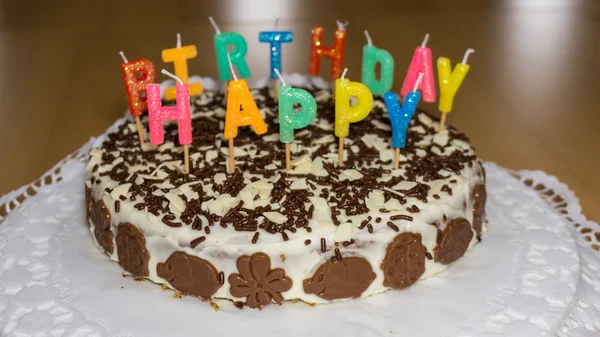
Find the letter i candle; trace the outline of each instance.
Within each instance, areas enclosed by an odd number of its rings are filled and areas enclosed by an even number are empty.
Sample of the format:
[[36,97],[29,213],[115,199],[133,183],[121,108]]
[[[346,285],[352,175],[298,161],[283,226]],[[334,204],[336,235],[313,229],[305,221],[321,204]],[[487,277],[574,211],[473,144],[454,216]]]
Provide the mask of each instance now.
[[470,68],[467,62],[469,54],[474,53],[473,49],[469,48],[465,53],[461,63],[456,64],[453,71],[451,71],[451,63],[449,59],[441,56],[437,61],[440,90],[440,94],[439,109],[442,113],[440,124],[438,132],[440,132],[444,130],[446,115],[451,112],[454,98],[458,90]]
[[278,31],[277,28],[279,19],[275,19],[275,31],[261,31],[259,34],[259,42],[264,43],[269,43],[270,49],[270,77],[274,82],[274,97],[277,102],[278,99],[278,76],[276,72],[282,73],[281,56],[281,43],[291,43],[293,40],[293,32],[289,31]]
[[135,117],[140,144],[144,145],[144,135],[140,119],[140,117],[147,108],[147,99],[141,95],[145,91],[147,85],[154,82],[155,78],[155,67],[149,60],[144,58],[129,62],[122,51],[118,54],[120,54],[124,62],[121,67],[124,80],[131,116]]
[[[339,139],[339,146],[338,165],[343,167],[344,138],[349,135],[349,124],[360,121],[367,117],[371,110],[373,105],[373,97],[370,91],[364,84],[357,82],[350,82],[348,79],[344,78],[347,71],[347,67],[342,74],[341,78],[335,81],[335,134]],[[354,96],[357,100],[356,105],[350,106],[350,98]]]
[[417,89],[424,75],[423,73],[420,73],[414,86],[412,92],[407,93],[404,102],[401,107],[398,95],[392,92],[384,93],[384,101],[390,118],[392,129],[392,147],[395,148],[394,165],[394,169],[399,169],[400,149],[405,146],[406,134],[410,122],[421,96]]
[[[286,170],[291,170],[290,163],[291,158],[290,149],[290,145],[294,140],[294,130],[306,127],[313,121],[316,115],[317,105],[315,99],[308,91],[298,88],[293,88],[285,83],[283,78],[277,69],[275,69],[276,74],[280,77],[281,83],[278,93],[279,97],[279,115],[280,141],[285,144],[286,158]],[[301,108],[298,112],[294,112],[294,103],[300,104]]]
[[255,133],[259,135],[263,134],[267,132],[267,126],[262,117],[247,85],[243,79],[238,79],[234,71],[232,61],[227,53],[230,70],[234,80],[229,82],[229,92],[227,100],[226,118],[224,132],[224,137],[229,140],[229,173],[235,172],[234,145],[234,138],[237,137],[238,128],[242,126],[252,126]]
[[163,125],[163,121],[168,120],[175,120],[178,124],[178,131],[179,143],[184,146],[184,161],[185,173],[189,173],[189,145],[192,141],[192,134],[190,109],[189,86],[176,76],[163,69],[162,73],[171,77],[177,81],[176,90],[176,106],[162,106],[160,90],[160,85],[156,84],[148,84],[147,88],[148,108],[149,118],[150,140],[152,144],[159,145],[164,142]]

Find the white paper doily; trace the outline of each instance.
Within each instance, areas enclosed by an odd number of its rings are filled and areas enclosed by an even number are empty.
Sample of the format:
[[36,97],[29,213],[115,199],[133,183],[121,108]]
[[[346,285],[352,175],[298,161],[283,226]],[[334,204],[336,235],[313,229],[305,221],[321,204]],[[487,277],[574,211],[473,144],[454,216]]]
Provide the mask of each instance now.
[[528,336],[597,336],[600,332],[600,238],[600,225],[585,219],[574,194],[555,178],[538,171],[511,172],[492,163],[486,163],[488,182],[488,231],[481,242],[443,273],[403,291],[390,291],[367,299],[310,307],[304,304],[287,303],[281,307],[269,306],[262,310],[239,310],[227,302],[218,302],[222,309],[216,313],[210,305],[195,298],[174,299],[170,291],[163,292],[158,285],[121,277],[122,269],[94,247],[84,220],[84,181],[86,152],[102,142],[103,136],[91,141],[74,154],[62,161],[37,182],[0,197],[0,203],[8,215],[0,219],[0,336],[216,336],[230,336],[234,334],[269,336]]

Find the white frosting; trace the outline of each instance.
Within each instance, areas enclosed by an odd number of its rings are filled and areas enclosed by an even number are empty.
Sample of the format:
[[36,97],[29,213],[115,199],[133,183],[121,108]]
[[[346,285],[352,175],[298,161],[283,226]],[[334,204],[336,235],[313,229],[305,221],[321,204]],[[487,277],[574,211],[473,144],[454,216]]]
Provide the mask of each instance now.
[[[380,266],[386,252],[386,246],[400,233],[408,231],[421,234],[423,246],[433,255],[438,229],[431,223],[438,222],[442,231],[447,223],[441,220],[462,217],[473,223],[472,188],[482,182],[480,165],[467,166],[458,174],[449,171],[439,172],[446,179],[424,182],[430,186],[426,203],[404,193],[416,186],[417,182],[403,181],[385,191],[403,196],[407,202],[402,205],[395,197],[385,201],[384,190],[372,190],[364,202],[370,214],[347,216],[343,212],[338,216],[339,226],[334,225],[331,207],[336,206],[319,196],[323,187],[319,185],[310,186],[305,177],[293,175],[311,173],[321,177],[329,174],[323,167],[324,162],[337,165],[337,145],[332,134],[315,139],[312,147],[292,146],[292,173],[287,179],[291,190],[307,190],[313,193],[304,208],[314,207],[312,219],[308,222],[313,232],[300,228],[295,232],[286,231],[287,241],[279,234],[271,234],[262,229],[257,230],[260,235],[256,243],[252,243],[253,232],[236,231],[231,227],[212,226],[210,235],[187,226],[169,227],[158,217],[144,210],[138,211],[133,206],[143,201],[140,196],[130,201],[129,183],[121,185],[98,173],[106,172],[124,159],[117,153],[112,164],[102,165],[100,159],[105,149],[96,149],[91,152],[89,167],[90,174],[96,164],[100,166],[93,175],[97,181],[93,186],[93,197],[97,200],[102,199],[112,215],[111,230],[116,234],[118,224],[124,222],[135,224],[146,237],[146,246],[151,255],[148,279],[171,286],[156,274],[156,264],[165,261],[173,252],[182,251],[209,261],[227,276],[237,271],[236,261],[239,256],[265,251],[271,258],[272,268],[282,267],[293,282],[292,289],[282,294],[285,299],[299,299],[312,303],[328,302],[313,294],[305,294],[302,284],[303,280],[311,277],[317,268],[333,256],[336,242],[354,240],[355,244],[337,246],[343,256],[359,256],[368,260],[377,277],[360,296],[365,297],[390,289],[382,285],[384,276]],[[200,182],[207,197],[212,198],[202,203],[202,211],[222,216],[241,202],[249,209],[269,205],[272,209],[256,220],[260,223],[266,220],[278,224],[285,223],[288,219],[281,208],[286,196],[271,204],[270,195],[279,174],[267,178],[244,172],[245,187],[235,197],[228,194],[217,194],[209,180]],[[169,189],[167,193],[157,189],[153,194],[165,196],[169,201],[169,210],[177,217],[171,221],[182,223],[180,216],[186,205],[182,195],[189,202],[199,197],[192,187],[194,183],[176,187],[167,181],[156,183],[162,189]],[[408,131],[424,134],[420,146],[426,147],[433,143],[446,146],[442,155],[447,155],[456,150],[463,150],[470,154],[475,154],[469,144],[459,140],[449,141],[447,131],[436,135],[426,134],[423,126],[414,126]],[[394,158],[390,141],[373,134],[366,134],[359,137],[345,139],[346,150],[355,151],[359,141],[380,152],[380,159],[386,161]],[[213,145],[199,150],[206,163],[227,165],[228,144],[221,139]],[[182,170],[183,164],[162,151],[174,148],[174,144],[167,141],[158,148],[157,159],[165,161],[149,175],[163,179],[167,174],[162,167]],[[376,165],[367,163],[365,167],[344,170],[338,177],[340,181],[354,182],[364,177],[360,171]],[[446,265],[426,259],[425,272],[420,279],[425,279],[445,269]],[[236,156],[251,154],[256,158],[267,155],[248,144],[233,148]],[[301,151],[315,152],[322,143],[331,145],[331,152],[321,157],[295,155]],[[243,300],[231,297],[227,283],[216,292],[215,297]],[[404,167],[394,171],[389,163],[392,174],[382,176],[381,182],[406,173]],[[435,124],[426,114],[417,113],[418,121],[433,128]],[[368,216],[372,217],[373,233],[358,227]],[[325,130],[333,130],[333,126],[323,119],[316,119],[315,124]],[[225,183],[229,177],[224,174],[216,174],[213,182],[218,185]],[[190,248],[190,241],[205,235],[206,240],[194,248]],[[391,220],[392,215],[410,215],[414,220]],[[316,95],[317,100],[330,99],[329,92],[321,92]],[[114,205],[119,196],[125,196],[126,200],[120,200],[120,212],[115,212]],[[452,196],[440,190],[444,184],[452,187]],[[322,254],[320,244],[322,238],[326,239],[327,251]],[[209,220],[203,215],[197,215],[203,226],[207,226]],[[277,160],[266,167],[270,169],[283,167]],[[414,205],[421,210],[417,213],[410,213],[405,209]],[[279,141],[279,135],[274,134],[264,137],[271,141]],[[196,98],[196,102],[210,102],[203,94]],[[390,220],[399,228],[398,232],[386,225]],[[378,122],[377,127],[387,129],[389,125]],[[417,150],[417,156],[425,156],[425,151]],[[477,241],[474,235],[469,247],[473,246]],[[117,261],[116,251],[109,257]],[[125,132],[136,133],[135,129],[128,128]],[[267,115],[273,112],[263,109]]]

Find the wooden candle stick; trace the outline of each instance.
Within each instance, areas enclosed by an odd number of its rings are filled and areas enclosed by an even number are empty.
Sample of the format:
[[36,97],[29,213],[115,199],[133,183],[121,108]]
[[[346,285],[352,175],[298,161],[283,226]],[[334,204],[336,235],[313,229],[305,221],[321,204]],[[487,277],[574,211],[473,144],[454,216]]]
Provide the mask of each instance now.
[[188,174],[189,174],[190,170],[189,159],[189,144],[185,144],[184,147],[184,163],[185,173]]
[[235,172],[235,168],[234,149],[234,140],[235,139],[231,138],[229,140],[229,164],[230,172],[228,173],[233,173]]
[[394,163],[394,169],[398,169],[399,168],[400,154],[400,148],[396,148],[395,150]]
[[339,139],[339,148],[338,153],[339,151],[338,158],[338,166],[341,167],[343,166],[343,161],[344,155],[343,157],[344,147],[344,139],[345,138],[341,137]]
[[291,157],[290,144],[288,143],[285,144],[285,148],[286,154],[285,152],[286,162],[286,170],[289,171],[291,170]]
[[136,119],[136,123],[139,139],[141,145],[144,145],[145,141],[144,133],[142,127],[141,121],[139,116],[136,116],[135,119]]

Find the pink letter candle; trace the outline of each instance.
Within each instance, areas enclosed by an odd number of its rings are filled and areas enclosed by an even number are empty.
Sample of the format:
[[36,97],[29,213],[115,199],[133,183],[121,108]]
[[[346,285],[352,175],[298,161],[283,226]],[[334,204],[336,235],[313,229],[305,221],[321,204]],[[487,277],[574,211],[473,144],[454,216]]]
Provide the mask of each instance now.
[[426,45],[429,38],[429,34],[426,34],[421,46],[417,47],[414,54],[409,67],[400,92],[402,96],[406,96],[410,92],[411,92],[418,78],[420,72],[424,74],[423,79],[417,88],[422,92],[423,101],[427,102],[435,102],[436,98],[435,85],[432,62],[432,54],[430,49]]
[[184,146],[184,156],[186,173],[189,173],[189,163],[188,146],[192,141],[191,117],[190,110],[189,85],[183,83],[181,79],[163,69],[162,73],[174,78],[178,82],[176,86],[176,106],[162,106],[160,90],[160,85],[156,84],[148,84],[146,88],[147,92],[148,109],[149,117],[150,140],[152,144],[159,145],[164,142],[163,125],[163,121],[168,120],[175,120],[178,124],[178,129],[179,143]]

